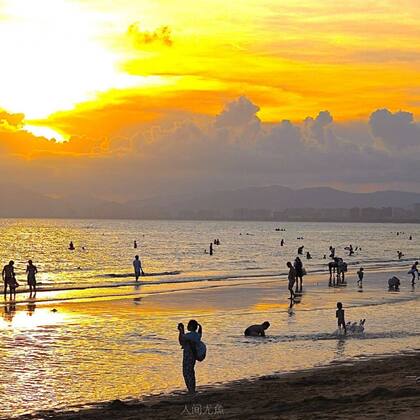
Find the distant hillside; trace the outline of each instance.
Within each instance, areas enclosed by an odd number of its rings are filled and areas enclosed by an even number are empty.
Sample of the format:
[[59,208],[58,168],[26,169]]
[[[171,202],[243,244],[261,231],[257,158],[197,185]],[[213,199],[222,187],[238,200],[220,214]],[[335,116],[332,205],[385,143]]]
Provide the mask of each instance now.
[[188,218],[192,213],[197,218],[235,218],[235,212],[240,209],[255,210],[266,210],[270,212],[283,211],[287,209],[348,209],[356,207],[365,208],[374,208],[391,207],[407,209],[420,202],[420,194],[407,192],[393,191],[385,191],[369,193],[351,193],[325,187],[300,189],[296,190],[280,186],[256,187],[227,191],[217,191],[209,193],[164,196],[120,203],[98,199],[92,196],[82,196],[76,195],[54,198],[15,185],[3,184],[0,188],[0,217],[47,217],[90,218],[130,218],[137,219]]
[[395,191],[384,191],[369,193],[351,193],[325,187],[300,189],[296,190],[280,186],[270,186],[266,187],[255,187],[230,191],[218,191],[209,193],[186,195],[179,197],[175,196],[158,198],[134,202],[130,204],[140,208],[165,208],[173,211],[188,210],[201,210],[232,211],[239,208],[256,209],[283,210],[293,208],[325,208],[380,207],[408,207],[416,203],[420,203],[420,194],[416,193]]

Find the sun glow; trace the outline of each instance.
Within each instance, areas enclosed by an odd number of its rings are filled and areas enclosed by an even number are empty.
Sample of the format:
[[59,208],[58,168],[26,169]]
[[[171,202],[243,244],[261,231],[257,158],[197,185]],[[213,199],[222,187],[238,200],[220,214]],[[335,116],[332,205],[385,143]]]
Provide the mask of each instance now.
[[[123,127],[181,112],[212,115],[220,111],[224,103],[244,95],[260,106],[259,118],[266,122],[275,122],[284,118],[299,121],[324,109],[331,111],[336,120],[364,119],[374,110],[384,106],[418,112],[420,107],[417,99],[420,63],[416,47],[420,31],[417,24],[420,11],[413,0],[407,0],[406,10],[388,2],[373,0],[366,5],[360,0],[340,5],[335,0],[304,0],[300,1],[246,0],[228,3],[222,0],[198,1],[138,0],[0,0],[0,36],[2,40],[0,75],[0,108],[11,113],[24,113],[29,126],[42,126],[78,137],[110,136]],[[44,131],[46,136],[57,138],[56,134]]]
[[23,129],[30,132],[33,134],[38,137],[42,137],[46,138],[50,140],[55,140],[59,142],[63,142],[69,140],[69,136],[64,133],[55,130],[50,127],[45,126],[29,125],[25,125]]
[[24,112],[27,120],[45,118],[54,111],[71,109],[79,102],[94,99],[97,93],[111,88],[128,87],[138,83],[138,79],[119,72],[117,67],[118,55],[105,47],[99,38],[98,28],[101,17],[84,8],[79,4],[63,0],[42,0],[36,1],[14,0],[7,1],[1,11],[0,26],[0,36],[2,40],[2,63],[0,70],[1,107],[12,112]]

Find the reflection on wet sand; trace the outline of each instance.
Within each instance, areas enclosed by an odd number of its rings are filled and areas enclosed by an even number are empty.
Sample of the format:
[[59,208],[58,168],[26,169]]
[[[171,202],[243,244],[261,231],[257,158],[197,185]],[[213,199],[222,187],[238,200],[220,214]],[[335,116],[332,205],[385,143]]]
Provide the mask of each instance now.
[[16,303],[14,302],[6,302],[5,304],[4,302],[3,315],[3,319],[8,322],[12,322],[16,312]]

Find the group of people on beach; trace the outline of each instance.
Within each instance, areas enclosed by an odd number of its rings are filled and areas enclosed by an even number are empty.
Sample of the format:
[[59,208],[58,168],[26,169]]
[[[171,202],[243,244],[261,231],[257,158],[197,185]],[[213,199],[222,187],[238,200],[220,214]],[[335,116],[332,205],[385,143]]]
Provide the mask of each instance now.
[[[4,284],[4,300],[7,296],[7,291],[9,288],[9,294],[10,300],[15,299],[16,295],[16,290],[20,285],[16,279],[15,268],[15,264],[13,260],[9,261],[3,268],[2,273],[2,277]],[[36,275],[38,271],[37,267],[33,264],[32,260],[29,260],[26,269],[27,279],[27,283],[29,287],[30,297],[35,297],[37,289],[36,288]]]
[[[185,332],[185,328],[182,323],[178,324],[178,340],[183,351],[182,366],[183,377],[189,394],[196,394],[196,383],[195,366],[197,361],[202,362],[206,356],[206,345],[202,342],[203,328],[196,320],[192,319],[187,324],[187,332]],[[336,316],[338,329],[338,333],[342,332],[347,335],[349,327],[351,332],[356,333],[363,333],[366,319],[360,320],[359,324],[350,322],[346,323],[345,317],[345,313],[342,302],[337,302]],[[253,324],[246,328],[244,332],[244,337],[265,337],[267,329],[270,327],[270,322],[266,321],[261,324]],[[294,270],[293,265],[288,261],[289,268]]]

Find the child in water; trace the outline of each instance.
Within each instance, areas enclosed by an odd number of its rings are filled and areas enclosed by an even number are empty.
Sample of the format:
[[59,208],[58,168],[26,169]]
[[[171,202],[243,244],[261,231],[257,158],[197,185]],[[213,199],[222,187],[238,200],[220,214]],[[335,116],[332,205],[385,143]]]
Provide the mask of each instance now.
[[337,305],[336,316],[338,324],[338,327],[341,331],[341,326],[344,330],[344,333],[347,334],[345,319],[343,306],[341,302],[337,302]]

